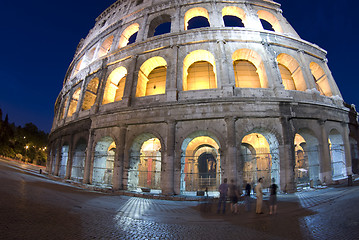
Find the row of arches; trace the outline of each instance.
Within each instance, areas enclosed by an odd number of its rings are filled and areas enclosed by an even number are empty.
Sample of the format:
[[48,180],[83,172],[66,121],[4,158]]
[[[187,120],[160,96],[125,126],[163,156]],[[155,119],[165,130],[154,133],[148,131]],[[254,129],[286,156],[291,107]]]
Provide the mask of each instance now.
[[[75,76],[79,71],[87,66],[93,61],[107,55],[111,50],[120,49],[136,42],[137,36],[140,29],[139,23],[133,23],[128,26],[119,34],[117,47],[113,47],[115,39],[115,35],[111,35],[105,38],[101,43],[96,45],[86,52],[83,56],[77,63],[73,71],[71,76]],[[282,33],[283,31],[278,19],[270,12],[263,10],[256,11],[258,18],[261,24],[252,25],[247,19],[247,13],[241,8],[234,6],[227,6],[222,8],[222,17],[223,21],[222,26],[227,27],[243,27],[258,28],[271,31]],[[194,7],[187,11],[184,16],[184,26],[183,30],[189,30],[198,28],[209,27],[211,26],[209,13],[207,9],[202,7]],[[167,14],[163,14],[152,19],[148,27],[147,38],[149,38],[171,32],[172,17]]]
[[[308,66],[311,72],[312,79],[306,81],[302,70],[303,63],[300,64],[295,58],[288,54],[284,53],[279,53],[276,58],[278,69],[285,90],[290,90],[305,91],[310,88],[310,80],[314,83],[317,89],[322,95],[329,96],[333,96],[328,78],[320,65],[315,62],[311,62]],[[218,86],[218,78],[216,60],[213,54],[206,50],[196,50],[191,52],[184,58],[183,63],[182,91],[188,91],[210,89],[216,89]],[[268,88],[269,86],[266,70],[262,58],[256,51],[249,49],[238,49],[231,55],[235,83],[233,83],[236,88]],[[145,61],[138,70],[136,90],[135,96],[140,97],[163,94],[166,94],[167,82],[168,63],[163,57],[155,56]],[[94,105],[98,94],[99,78],[95,77],[88,83],[84,92],[81,96],[81,86],[76,87],[72,94],[71,98],[65,98],[62,104],[60,119],[65,117],[64,113],[68,103],[69,105],[67,115],[69,117],[73,115],[77,110],[77,106],[80,101],[80,97],[83,95],[81,110],[88,110]],[[120,66],[115,69],[108,75],[103,92],[102,104],[106,104],[114,102],[121,101],[124,95],[126,82],[128,71],[125,66]]]
[[[128,149],[128,156],[124,163],[116,164],[116,152],[120,146],[116,145],[116,140],[110,136],[103,136],[93,144],[91,163],[86,164],[86,140],[80,139],[73,148],[65,142],[58,151],[53,148],[51,166],[51,173],[64,178],[68,178],[78,181],[83,181],[86,167],[90,172],[90,183],[102,187],[111,187],[115,181],[122,181],[123,188],[133,191],[140,191],[145,188],[160,192],[163,187],[162,181],[167,178],[168,171],[164,171],[163,165],[165,144],[160,136],[155,133],[144,133],[134,138]],[[213,132],[205,131],[195,131],[184,138],[181,144],[179,156],[180,165],[179,188],[182,195],[206,189],[216,192],[226,169],[225,164],[230,164],[222,151],[226,146],[222,146],[222,141]],[[235,159],[237,168],[237,180],[241,182],[255,184],[260,177],[265,179],[264,187],[269,187],[273,178],[279,186],[281,182],[282,171],[286,171],[281,161],[285,161],[279,150],[281,142],[273,132],[260,128],[256,128],[246,134],[241,141],[238,149],[239,157]],[[322,176],[324,160],[321,156],[320,141],[310,129],[300,129],[293,138],[294,161],[295,173],[294,180],[298,187],[319,185],[323,180]],[[327,141],[330,145],[331,169],[332,180],[346,179],[347,171],[343,138],[337,129],[332,129],[329,133]],[[114,173],[116,165],[124,170],[123,180],[114,178]],[[282,188],[287,184],[281,184]],[[72,159],[69,154],[73,154]]]

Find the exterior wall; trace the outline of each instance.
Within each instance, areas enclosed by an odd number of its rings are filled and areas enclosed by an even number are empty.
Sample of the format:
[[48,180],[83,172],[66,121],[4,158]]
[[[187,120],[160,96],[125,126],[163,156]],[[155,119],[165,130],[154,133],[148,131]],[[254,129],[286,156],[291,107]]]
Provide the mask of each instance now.
[[[181,184],[183,145],[192,136],[206,136],[215,139],[220,148],[220,162],[222,178],[226,177],[242,183],[243,162],[241,150],[242,138],[251,133],[259,133],[276,143],[272,149],[279,160],[278,182],[282,190],[293,191],[296,187],[295,175],[293,171],[295,165],[294,142],[294,135],[302,129],[310,129],[319,143],[320,173],[318,177],[321,182],[331,183],[332,178],[328,138],[333,128],[341,134],[345,148],[346,171],[348,175],[352,174],[349,135],[358,142],[358,129],[355,117],[357,113],[343,104],[342,97],[326,63],[326,52],[317,46],[301,39],[282,15],[280,5],[271,1],[251,0],[240,0],[229,3],[225,1],[145,1],[137,6],[135,1],[119,0],[102,13],[86,38],[80,42],[74,58],[65,77],[64,84],[55,107],[55,116],[49,146],[51,153],[48,170],[55,169],[51,174],[58,175],[61,149],[65,142],[69,145],[69,153],[67,171],[65,178],[70,178],[74,152],[77,142],[83,138],[87,143],[83,183],[92,183],[95,145],[104,137],[111,137],[116,146],[112,188],[117,189],[127,189],[129,182],[129,170],[131,163],[131,149],[139,137],[157,137],[161,143],[161,189],[164,194],[181,194]],[[204,90],[183,91],[183,66],[186,56],[196,50],[206,50],[214,56],[216,68],[217,88]],[[268,85],[264,88],[235,88],[232,56],[238,49],[249,49],[260,56]],[[167,64],[166,94],[136,97],[137,80],[142,64],[151,58],[161,56]],[[299,64],[306,86],[306,91],[284,90],[276,58],[281,53],[288,54]],[[127,68],[126,82],[122,100],[102,105],[106,82],[112,71],[119,67]],[[205,7],[209,14],[210,27],[184,31],[184,18],[186,11],[195,7]],[[225,28],[222,19],[222,7],[236,6],[244,10],[246,17],[246,28]],[[317,89],[309,66],[311,62],[317,63],[325,73],[333,96],[322,96]],[[171,32],[160,36],[148,37],[151,20],[168,13],[171,17]],[[87,86],[93,78],[99,78],[95,103],[91,109],[83,111],[81,107]],[[283,32],[268,31],[263,29],[257,14],[261,9],[275,16]],[[135,43],[118,49],[119,40],[123,31],[134,23],[141,25]],[[100,59],[96,57],[102,42],[111,35],[115,37],[108,53]],[[67,114],[74,91],[80,87],[81,91],[75,113],[69,118]],[[76,64],[95,48],[94,58],[86,63],[77,73],[73,74]],[[62,119],[60,112],[64,110]]]

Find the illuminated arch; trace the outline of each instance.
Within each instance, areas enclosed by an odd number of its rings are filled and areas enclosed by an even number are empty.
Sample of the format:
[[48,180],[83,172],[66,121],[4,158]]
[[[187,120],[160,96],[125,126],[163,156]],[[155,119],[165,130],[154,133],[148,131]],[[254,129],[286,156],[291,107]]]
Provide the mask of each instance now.
[[65,117],[65,113],[69,97],[68,96],[64,99],[66,100],[64,101],[60,110],[60,113],[59,118],[62,119]]
[[116,145],[114,141],[111,137],[104,137],[99,141],[97,142],[95,147],[93,167],[92,180],[92,184],[96,185],[100,185],[111,186],[112,184],[112,178],[113,174],[114,166],[115,153]]
[[[235,74],[236,80],[236,87],[264,88],[268,88],[268,83],[264,65],[262,59],[259,54],[252,50],[248,49],[239,49],[233,53],[232,57]],[[250,78],[248,78],[242,70],[246,70],[244,69],[249,68],[250,72],[249,73]],[[252,65],[256,68],[256,72],[253,72],[254,68],[250,65]],[[237,69],[236,64],[240,64]],[[257,81],[259,77],[259,82]]]
[[104,94],[102,104],[105,104],[113,102],[122,100],[125,85],[126,81],[127,70],[126,68],[121,66],[122,67],[117,68],[113,71],[112,71],[107,80]]
[[107,54],[110,50],[113,42],[114,36],[112,35],[108,37],[107,37],[102,44],[99,49],[98,54],[98,58],[102,57],[103,56],[107,55]]
[[189,10],[185,13],[184,19],[185,27],[184,25],[185,30],[188,30],[188,24],[191,19],[195,17],[203,17],[207,19],[209,24],[210,24],[208,11],[204,8],[200,7],[196,7]]
[[135,23],[129,26],[122,32],[119,43],[118,48],[121,48],[126,46],[130,43],[129,41],[131,37],[139,31],[139,24],[137,23]]
[[243,9],[242,9],[238,7],[232,6],[228,6],[230,7],[224,7],[222,10],[222,17],[224,18],[226,16],[234,16],[238,18],[242,21],[243,25],[246,26],[246,15]]
[[93,78],[88,84],[85,93],[82,106],[82,110],[87,110],[91,108],[94,104],[97,96],[97,92],[99,81],[99,79],[97,78]]
[[330,96],[332,96],[332,92],[329,84],[328,79],[322,68],[317,63],[313,62],[311,62],[310,65],[310,69],[316,85],[318,91],[320,91],[321,95]]
[[81,92],[81,88],[79,86],[74,92],[71,98],[71,99],[68,112],[67,116],[70,117],[76,112],[77,106],[79,99],[79,97]]
[[[213,88],[217,88],[216,71],[215,57],[209,52],[205,50],[195,50],[187,55],[184,60],[183,65],[183,91],[193,90],[208,89]],[[198,66],[198,76],[189,74],[195,72]],[[201,67],[209,67],[206,69],[201,69]]]
[[158,57],[153,57],[144,62],[141,67],[138,75],[138,79],[136,93],[136,97],[140,97],[147,96],[151,95],[164,94],[166,89],[166,81],[167,63],[164,58],[156,56]]
[[291,56],[287,54],[282,53],[277,56],[277,60],[279,69],[281,74],[283,85],[284,85],[286,90],[294,90],[305,91],[307,88],[303,75],[301,68],[296,60]]
[[259,10],[257,13],[257,14],[259,18],[264,20],[271,24],[275,32],[283,33],[282,27],[281,26],[277,18],[272,14],[268,12],[263,10]]

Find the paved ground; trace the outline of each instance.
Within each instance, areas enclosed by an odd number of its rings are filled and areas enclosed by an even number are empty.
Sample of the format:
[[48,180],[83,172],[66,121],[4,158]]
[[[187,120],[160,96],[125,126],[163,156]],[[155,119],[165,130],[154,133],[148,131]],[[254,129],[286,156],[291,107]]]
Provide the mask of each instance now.
[[[45,175],[39,173],[37,168],[13,165],[6,161],[0,161],[0,239],[232,239],[358,239],[359,229],[359,210],[357,206],[359,199],[359,186],[348,187],[344,186],[330,187],[325,189],[304,191],[294,194],[279,195],[278,215],[272,216],[267,214],[259,215],[254,214],[254,201],[252,211],[246,212],[242,206],[239,215],[233,215],[228,212],[224,215],[217,215],[215,203],[206,212],[201,202],[191,201],[177,201],[159,200],[115,195],[93,192],[48,179]],[[264,211],[268,212],[266,204]]]

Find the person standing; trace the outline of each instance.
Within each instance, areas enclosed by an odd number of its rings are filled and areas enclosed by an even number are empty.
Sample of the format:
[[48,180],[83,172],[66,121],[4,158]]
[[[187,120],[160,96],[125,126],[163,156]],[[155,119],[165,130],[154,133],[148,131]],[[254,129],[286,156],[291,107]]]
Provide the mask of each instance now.
[[238,212],[238,204],[239,195],[238,190],[236,184],[235,184],[233,179],[231,179],[231,184],[229,186],[229,196],[231,203],[231,211],[232,213],[237,214]]
[[251,185],[248,183],[247,182],[245,189],[245,200],[246,210],[249,212],[251,209],[251,198],[250,194],[251,190]]
[[272,185],[270,187],[270,198],[269,203],[270,201],[270,208],[269,206],[270,211],[269,215],[276,214],[277,208],[277,191],[278,187],[275,183],[275,179],[273,177],[272,179]]
[[219,201],[217,211],[218,215],[220,213],[221,205],[222,203],[223,205],[223,214],[225,214],[226,206],[226,202],[228,190],[227,178],[224,178],[224,182],[220,185],[218,190],[219,190],[220,195],[219,197]]
[[255,188],[256,196],[257,200],[256,205],[256,214],[263,214],[262,209],[263,197],[262,186],[263,178],[259,178],[258,183]]

